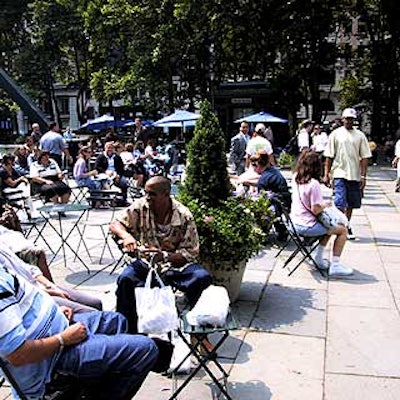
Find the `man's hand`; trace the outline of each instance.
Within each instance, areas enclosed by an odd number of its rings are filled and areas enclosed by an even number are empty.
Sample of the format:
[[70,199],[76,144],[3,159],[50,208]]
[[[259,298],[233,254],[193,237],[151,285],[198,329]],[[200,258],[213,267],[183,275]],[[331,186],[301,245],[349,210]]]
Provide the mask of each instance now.
[[65,346],[69,346],[72,345],[77,344],[83,341],[87,338],[87,331],[85,325],[80,322],[79,322],[70,326],[64,330],[61,334],[63,341],[64,339]]
[[151,257],[154,253],[155,255],[155,262],[158,262],[163,261],[163,254],[162,250],[154,246],[145,245],[140,247],[139,246],[139,251],[145,255],[147,257]]
[[123,247],[126,251],[127,252],[131,253],[135,251],[137,248],[137,243],[135,239],[131,234],[125,236],[122,242],[123,246]]
[[64,306],[60,306],[60,308],[61,312],[65,315],[69,322],[71,322],[73,316],[73,312],[72,308]]
[[322,180],[322,181],[324,184],[325,185],[330,188],[332,187],[329,176],[325,175]]
[[363,192],[365,188],[366,184],[366,180],[365,176],[364,178],[362,177],[360,181],[360,188],[361,192]]

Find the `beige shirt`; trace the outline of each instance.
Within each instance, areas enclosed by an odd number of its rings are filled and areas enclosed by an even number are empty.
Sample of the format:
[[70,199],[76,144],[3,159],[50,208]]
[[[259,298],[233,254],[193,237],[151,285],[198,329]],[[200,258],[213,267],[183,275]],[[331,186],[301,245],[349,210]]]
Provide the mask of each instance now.
[[360,160],[372,157],[371,152],[366,138],[363,132],[354,128],[352,130],[348,130],[343,126],[333,131],[329,136],[328,143],[323,156],[333,159],[331,171],[333,178],[342,178],[355,181],[360,181]]
[[199,254],[199,239],[194,219],[189,209],[174,199],[172,199],[172,215],[170,224],[163,225],[156,223],[154,214],[149,208],[149,204],[146,198],[141,198],[133,202],[131,206],[121,212],[116,219],[142,244],[147,244],[158,248],[165,251],[180,253],[188,262],[194,262]]

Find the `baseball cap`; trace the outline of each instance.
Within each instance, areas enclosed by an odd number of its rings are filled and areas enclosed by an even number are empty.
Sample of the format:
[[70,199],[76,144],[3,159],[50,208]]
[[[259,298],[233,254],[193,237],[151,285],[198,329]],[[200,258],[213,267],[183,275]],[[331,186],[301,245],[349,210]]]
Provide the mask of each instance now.
[[255,132],[260,133],[264,133],[266,129],[265,125],[262,123],[258,123],[255,127]]
[[347,108],[343,110],[342,114],[342,118],[352,118],[357,119],[357,113],[355,109],[353,108]]

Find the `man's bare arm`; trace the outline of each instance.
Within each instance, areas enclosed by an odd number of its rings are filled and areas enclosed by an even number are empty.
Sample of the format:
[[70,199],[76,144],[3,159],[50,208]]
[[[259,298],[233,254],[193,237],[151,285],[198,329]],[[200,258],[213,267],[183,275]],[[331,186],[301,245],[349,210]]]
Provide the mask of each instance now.
[[[58,335],[36,340],[26,340],[23,345],[6,357],[9,363],[15,366],[21,366],[26,364],[39,362],[51,356],[60,349],[61,346],[70,346],[79,343],[87,337],[86,327],[81,323],[77,323],[70,326]],[[61,342],[59,338],[59,337],[61,337]]]

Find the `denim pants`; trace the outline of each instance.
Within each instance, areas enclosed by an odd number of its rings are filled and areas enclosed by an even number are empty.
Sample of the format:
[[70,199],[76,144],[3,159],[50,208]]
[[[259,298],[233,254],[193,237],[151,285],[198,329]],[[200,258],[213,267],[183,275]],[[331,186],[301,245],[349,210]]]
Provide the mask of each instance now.
[[[148,268],[146,264],[140,260],[136,260],[124,269],[118,278],[116,295],[117,299],[116,310],[125,316],[128,321],[128,331],[131,333],[137,333],[137,319],[135,289],[137,287],[143,287],[148,273]],[[212,282],[212,276],[205,268],[198,264],[194,263],[188,265],[182,270],[170,269],[165,273],[161,275],[162,280],[168,285],[178,289],[185,293],[189,303],[193,307],[202,293]],[[152,286],[158,286],[157,282],[153,276]]]
[[82,379],[98,378],[96,398],[101,399],[110,399],[127,400],[132,398],[139,389],[158,357],[158,351],[154,341],[144,335],[131,335],[126,333],[127,329],[126,319],[121,314],[113,312],[93,312],[74,315],[74,322],[82,322],[87,328],[88,336],[86,340],[76,345],[65,348],[59,358],[55,367],[55,371],[69,375],[77,376]]

